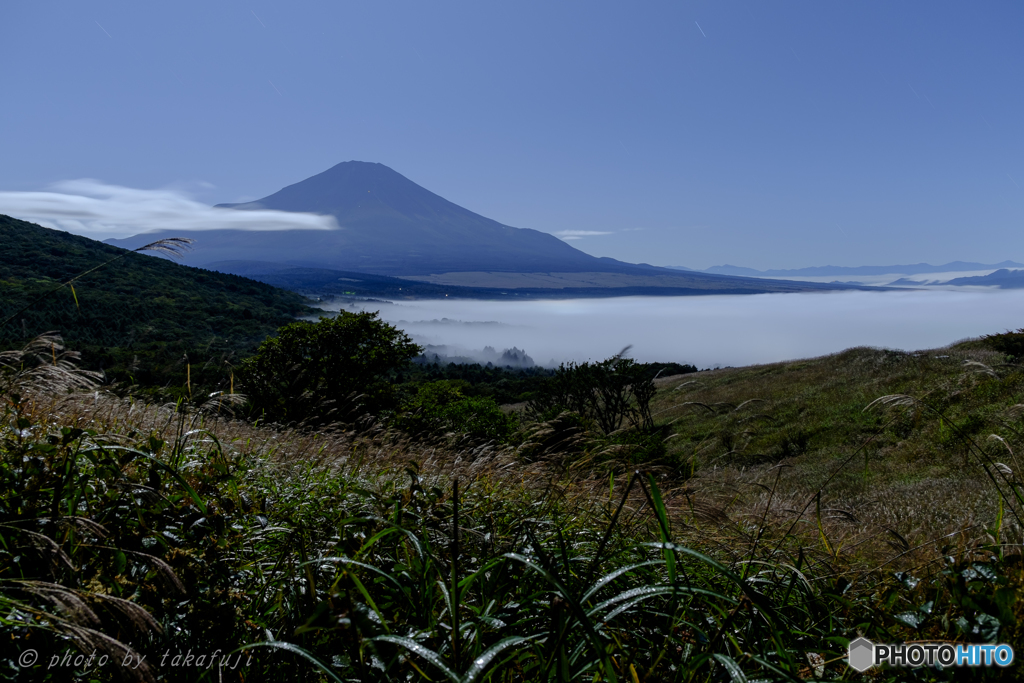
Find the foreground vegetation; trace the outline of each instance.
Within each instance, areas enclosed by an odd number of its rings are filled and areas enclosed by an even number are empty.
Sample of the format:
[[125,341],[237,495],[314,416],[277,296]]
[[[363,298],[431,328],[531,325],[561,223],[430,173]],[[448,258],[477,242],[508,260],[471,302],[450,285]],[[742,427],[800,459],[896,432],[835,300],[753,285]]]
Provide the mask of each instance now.
[[[876,641],[1008,642],[1021,652],[1021,485],[1015,452],[1021,447],[1024,373],[1018,365],[1021,333],[1002,334],[940,352],[913,354],[863,349],[795,363],[692,374],[687,366],[644,366],[622,357],[511,377],[492,369],[414,368],[407,364],[420,348],[371,314],[342,314],[335,319],[290,324],[236,368],[247,393],[193,391],[190,361],[175,403],[163,405],[98,391],[102,375],[82,368],[58,336],[41,335],[24,348],[0,353],[0,676],[9,680],[286,680],[476,681],[960,680],[1017,678],[1018,667],[969,670],[873,670],[861,677],[844,663],[847,642],[862,635]],[[41,288],[45,306],[56,300],[53,284],[75,276],[63,272]],[[497,405],[500,396],[519,399],[518,411]],[[657,378],[666,368],[689,374]]]
[[[369,416],[311,430],[252,425],[230,417],[232,394],[161,407],[93,391],[97,377],[81,372],[57,339],[41,338],[27,349],[4,353],[0,442],[0,675],[12,680],[257,680],[652,681],[860,679],[844,662],[846,642],[860,634],[877,641],[1009,642],[1021,653],[1020,486],[1016,475],[1018,370],[992,351],[964,349],[917,356],[862,349],[812,361],[659,379],[649,416],[668,448],[657,462],[637,462],[637,445],[587,430],[587,420],[561,413],[524,428],[508,445],[437,431],[415,440]],[[1016,668],[972,671],[892,670],[869,672],[868,680],[1016,679]]]

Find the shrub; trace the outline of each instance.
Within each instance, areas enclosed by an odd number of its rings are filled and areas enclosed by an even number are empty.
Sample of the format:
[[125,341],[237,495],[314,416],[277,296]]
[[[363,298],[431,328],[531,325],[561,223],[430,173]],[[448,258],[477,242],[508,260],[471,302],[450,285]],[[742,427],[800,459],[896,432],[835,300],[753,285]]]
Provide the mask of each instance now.
[[486,397],[466,397],[454,383],[447,381],[436,381],[420,386],[417,393],[404,407],[403,413],[395,421],[397,426],[412,433],[428,432],[433,433],[455,432],[483,439],[507,442],[519,425],[516,415],[504,413],[493,399]]
[[632,360],[617,356],[597,363],[563,364],[537,397],[529,402],[529,411],[540,419],[551,419],[566,409],[594,422],[606,436],[627,426],[649,432],[653,427],[653,419],[650,410],[650,402],[656,388],[645,367]]
[[1016,358],[1024,357],[1024,328],[1013,332],[1008,332],[984,336],[981,340],[983,344],[995,350]]
[[280,328],[278,336],[264,341],[253,356],[242,363],[238,375],[250,399],[253,412],[270,420],[282,422],[326,422],[341,416],[340,411],[358,408],[375,413],[394,406],[395,398],[391,380],[395,372],[422,351],[405,333],[379,320],[376,313],[350,313],[342,311],[334,318],[321,317],[319,322],[300,321]]

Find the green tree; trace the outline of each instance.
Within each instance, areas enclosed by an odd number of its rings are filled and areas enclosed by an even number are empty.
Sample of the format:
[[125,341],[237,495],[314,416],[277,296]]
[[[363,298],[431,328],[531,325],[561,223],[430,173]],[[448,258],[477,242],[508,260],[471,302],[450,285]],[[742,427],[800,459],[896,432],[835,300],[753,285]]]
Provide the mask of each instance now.
[[395,420],[396,425],[411,433],[438,433],[453,432],[470,435],[477,438],[507,442],[518,427],[518,419],[515,414],[505,413],[492,398],[465,396],[454,382],[442,380],[421,385],[413,398],[407,402],[402,413]]
[[[573,442],[583,444],[578,435],[587,432],[604,444],[625,446],[617,457],[635,463],[657,460],[665,455],[664,428],[655,427],[650,405],[655,390],[653,369],[620,355],[595,363],[588,362],[563,364],[527,404],[528,414],[543,425],[545,433],[543,440],[561,450],[569,450]],[[538,440],[535,434],[530,440]]]
[[395,406],[392,380],[396,372],[422,351],[404,332],[378,319],[377,313],[350,313],[342,311],[334,318],[321,317],[319,322],[301,321],[280,328],[278,335],[263,342],[254,356],[242,362],[238,375],[255,414],[277,422],[331,422],[357,410],[375,413]]

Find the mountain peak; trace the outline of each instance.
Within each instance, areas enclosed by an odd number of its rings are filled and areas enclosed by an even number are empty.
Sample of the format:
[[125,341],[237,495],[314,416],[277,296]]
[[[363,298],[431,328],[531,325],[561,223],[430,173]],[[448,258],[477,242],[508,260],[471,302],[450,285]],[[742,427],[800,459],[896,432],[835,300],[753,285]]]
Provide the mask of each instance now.
[[340,162],[327,170],[284,188],[260,200],[237,204],[220,204],[220,208],[255,209],[262,208],[298,212],[309,212],[334,215],[342,223],[343,216],[354,213],[380,214],[382,204],[398,213],[406,213],[441,203],[450,208],[462,209],[417,184],[384,164],[359,161]]
[[533,272],[609,270],[608,265],[549,234],[534,230],[510,227],[450,202],[381,163],[348,160],[254,202],[217,205],[221,208],[244,210],[266,209],[333,215],[341,229],[330,231],[251,232],[211,231],[203,234],[201,245],[189,261],[200,264],[228,260],[274,261],[303,266],[385,274],[406,275],[469,271]]

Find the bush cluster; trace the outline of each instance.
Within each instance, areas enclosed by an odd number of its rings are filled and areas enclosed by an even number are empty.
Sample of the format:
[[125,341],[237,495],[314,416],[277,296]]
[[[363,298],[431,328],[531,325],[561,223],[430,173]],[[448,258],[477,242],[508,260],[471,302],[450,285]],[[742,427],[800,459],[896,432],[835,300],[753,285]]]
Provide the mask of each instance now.
[[442,380],[420,385],[415,395],[403,405],[393,422],[397,427],[411,434],[440,434],[449,433],[466,434],[476,439],[508,443],[519,426],[517,413],[503,411],[494,400],[488,397],[465,396],[455,383]]
[[334,318],[321,317],[319,322],[300,321],[281,328],[276,336],[264,341],[253,356],[245,360],[238,369],[237,375],[249,398],[251,411],[254,416],[274,422],[324,424],[337,421],[349,415],[365,412],[376,414],[396,406],[393,378],[398,370],[422,350],[403,332],[379,320],[377,313],[350,313],[342,311]]

